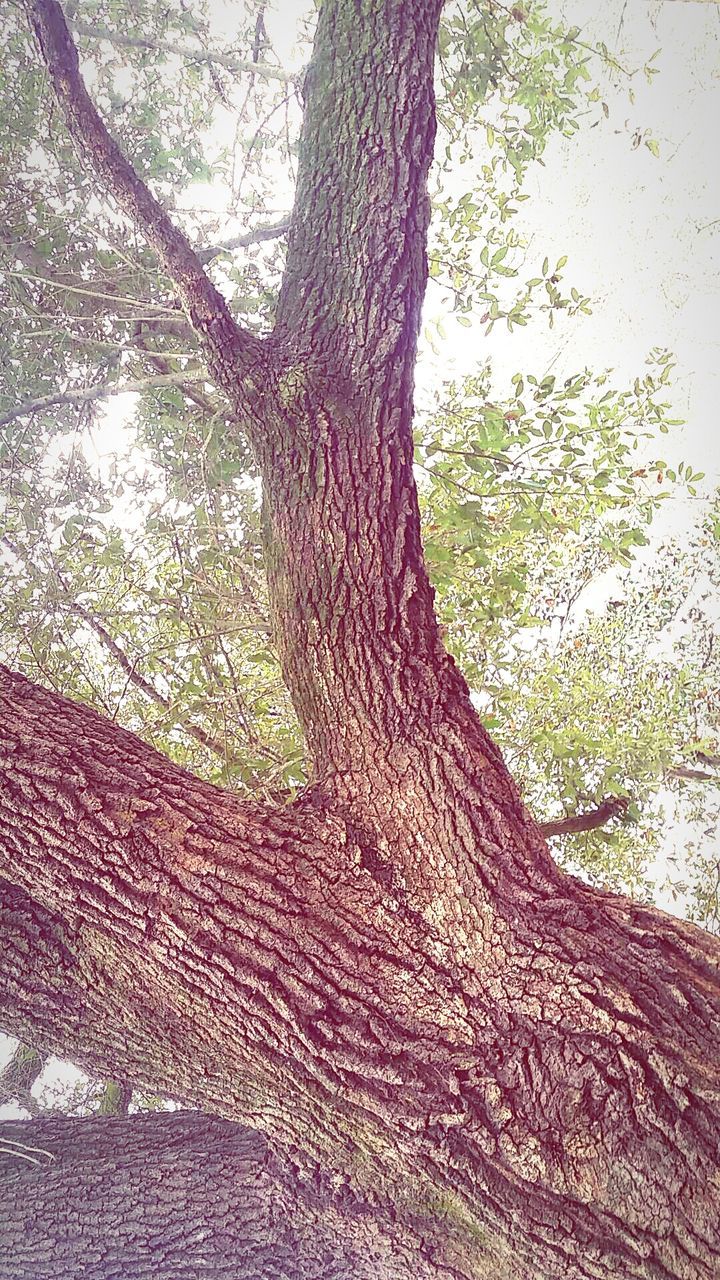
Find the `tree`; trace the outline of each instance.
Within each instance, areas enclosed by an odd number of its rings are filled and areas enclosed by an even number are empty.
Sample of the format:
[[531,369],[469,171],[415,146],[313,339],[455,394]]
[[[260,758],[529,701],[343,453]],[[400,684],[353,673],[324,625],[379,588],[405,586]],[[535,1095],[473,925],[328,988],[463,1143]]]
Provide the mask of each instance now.
[[[343,0],[323,4],[304,89],[305,107],[294,211],[272,335],[263,338],[234,318],[194,250],[110,137],[82,83],[74,44],[55,0],[37,0],[28,10],[67,129],[90,172],[137,226],[175,290],[226,408],[221,410],[229,457],[249,439],[263,482],[263,550],[275,645],[311,763],[311,782],[292,799],[248,798],[204,782],[97,712],[4,668],[0,837],[6,966],[0,985],[3,1024],[38,1051],[60,1051],[99,1075],[131,1081],[218,1116],[82,1121],[74,1132],[42,1118],[10,1131],[2,1146],[9,1183],[7,1275],[54,1274],[58,1256],[80,1274],[108,1277],[131,1263],[140,1276],[195,1275],[201,1260],[222,1273],[222,1231],[237,1211],[247,1223],[236,1274],[499,1277],[711,1277],[718,1247],[717,941],[688,923],[578,881],[558,868],[469,697],[467,683],[443,644],[424,560],[413,466],[413,376],[421,305],[426,282],[427,178],[434,140],[433,70],[440,0],[369,0],[359,15]],[[118,1191],[113,1214],[142,1218],[118,1261],[108,1249],[107,1195],[86,1200],[89,1181]],[[178,1153],[167,1198],[150,1173],[159,1147]],[[196,1154],[211,1151],[209,1204],[197,1209]],[[57,1181],[48,1164],[90,1160],[93,1172]],[[28,1206],[44,1229],[26,1242]],[[47,1212],[70,1187],[70,1205]],[[173,1253],[174,1229],[190,1250]],[[256,1135],[223,1122],[252,1123]]]

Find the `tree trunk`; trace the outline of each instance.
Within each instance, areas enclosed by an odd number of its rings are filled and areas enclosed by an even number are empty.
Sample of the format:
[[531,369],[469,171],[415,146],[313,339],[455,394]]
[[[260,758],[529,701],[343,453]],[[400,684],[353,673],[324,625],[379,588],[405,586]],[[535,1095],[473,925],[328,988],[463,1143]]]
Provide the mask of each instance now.
[[0,1273],[4,1280],[193,1280],[280,1280],[430,1280],[438,1274],[420,1238],[403,1239],[402,1230],[377,1203],[360,1201],[345,1184],[315,1171],[279,1162],[260,1133],[199,1113],[136,1115],[131,1119],[49,1119],[0,1125],[0,1186],[2,1190],[2,1232],[0,1236]]
[[312,63],[287,269],[274,334],[263,343],[238,332],[189,247],[120,156],[84,90],[61,14],[52,0],[29,5],[48,68],[76,143],[90,165],[154,244],[202,341],[213,374],[252,438],[264,479],[266,559],[278,648],[314,766],[312,786],[286,808],[247,804],[192,777],[95,714],[6,672],[0,682],[5,730],[0,752],[0,853],[7,949],[0,999],[4,1024],[27,1042],[261,1130],[279,1160],[309,1159],[364,1201],[380,1193],[405,1233],[415,1230],[415,1275],[428,1263],[463,1280],[711,1280],[720,1243],[720,1077],[713,1044],[720,1010],[716,943],[699,930],[617,897],[600,894],[559,872],[471,703],[465,682],[441,644],[422,554],[412,463],[412,380],[425,269],[426,181],[433,140],[432,62],[441,0],[325,0]]

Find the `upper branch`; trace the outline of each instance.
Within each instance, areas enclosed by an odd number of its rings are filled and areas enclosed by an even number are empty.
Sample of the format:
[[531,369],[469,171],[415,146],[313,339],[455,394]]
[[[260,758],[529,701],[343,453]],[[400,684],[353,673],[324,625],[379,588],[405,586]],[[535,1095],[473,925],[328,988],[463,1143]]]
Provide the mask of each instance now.
[[329,0],[321,8],[313,55],[305,82],[305,107],[295,208],[289,239],[288,260],[278,310],[277,334],[282,337],[299,331],[299,344],[306,349],[312,340],[314,353],[337,350],[345,370],[352,347],[359,351],[364,363],[385,362],[397,356],[411,367],[426,280],[426,235],[430,212],[426,184],[435,135],[433,68],[441,0],[375,0],[361,5],[355,0]]
[[165,210],[136,172],[113,139],[89,96],[79,69],[78,54],[58,0],[27,0],[26,8],[67,126],[82,161],[137,226],[155,251],[207,353],[210,368],[230,397],[237,403],[238,372],[257,360],[259,341],[239,327],[231,315],[224,300],[207,276],[197,255],[181,230],[175,226]]

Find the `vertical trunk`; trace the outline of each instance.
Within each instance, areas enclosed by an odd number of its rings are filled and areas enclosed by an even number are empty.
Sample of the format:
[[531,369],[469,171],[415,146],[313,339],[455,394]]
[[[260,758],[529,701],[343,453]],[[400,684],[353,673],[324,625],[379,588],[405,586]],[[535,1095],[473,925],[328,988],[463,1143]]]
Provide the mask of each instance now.
[[264,473],[268,569],[276,630],[286,675],[315,763],[317,781],[350,793],[368,773],[384,769],[389,747],[403,747],[467,691],[442,647],[422,555],[412,463],[413,380],[418,326],[427,273],[425,248],[429,209],[426,185],[435,135],[433,69],[440,4],[437,0],[380,0],[369,5],[325,4],[321,11],[312,62],[308,74],[297,195],[273,344],[277,381],[257,443]]
[[501,844],[544,876],[552,875],[547,854],[496,749],[472,708],[466,683],[442,643],[422,552],[418,503],[413,470],[413,382],[417,335],[426,280],[427,178],[434,142],[433,61],[441,5],[436,1],[377,0],[361,9],[339,0],[322,8],[308,80],[296,201],[286,269],[269,357],[272,374],[254,437],[264,480],[265,550],[274,626],[284,672],[314,762],[313,796],[342,807],[378,876],[403,883],[410,900],[435,923],[465,914],[465,934],[486,895],[482,883],[485,865]]

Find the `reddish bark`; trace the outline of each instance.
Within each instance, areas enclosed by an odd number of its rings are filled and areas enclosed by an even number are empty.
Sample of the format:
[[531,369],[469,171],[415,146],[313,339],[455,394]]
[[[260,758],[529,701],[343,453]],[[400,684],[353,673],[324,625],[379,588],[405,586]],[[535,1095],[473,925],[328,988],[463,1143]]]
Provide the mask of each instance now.
[[394,1189],[400,1216],[436,1207],[448,1223],[445,1246],[459,1275],[499,1275],[504,1264],[515,1277],[710,1277],[718,1245],[718,1066],[713,1050],[719,1004],[713,939],[689,925],[586,887],[557,871],[548,857],[521,856],[503,837],[511,818],[488,822],[479,790],[473,816],[471,779],[440,811],[432,789],[417,797],[411,825],[435,864],[449,843],[476,841],[477,882],[472,896],[439,880],[434,903],[397,871],[377,836],[376,809],[319,803],[316,793],[284,809],[250,806],[193,778],[92,712],[7,673],[3,679],[0,832],[5,887],[2,1022],[20,1036],[85,1062],[97,1075],[117,1075],[261,1128],[279,1152],[297,1148],[365,1193],[372,1185]]

